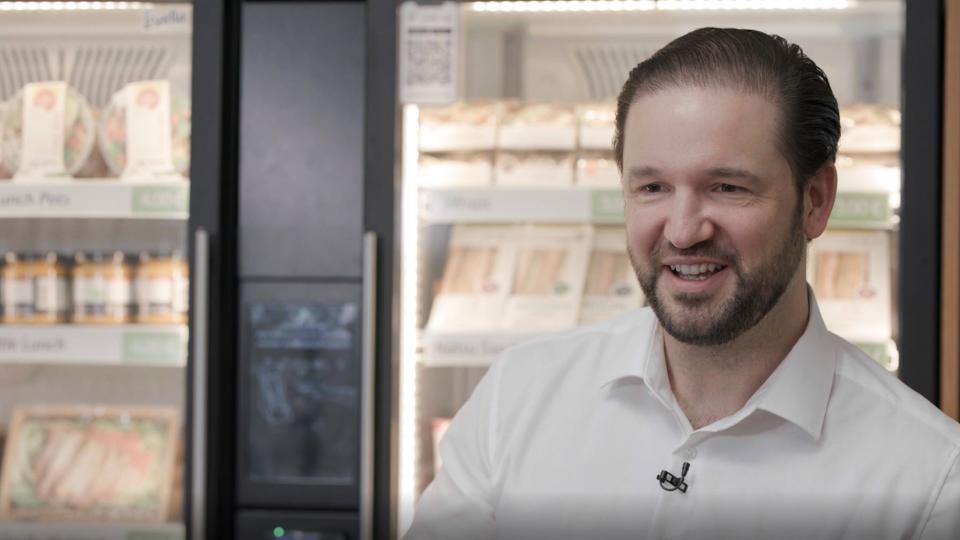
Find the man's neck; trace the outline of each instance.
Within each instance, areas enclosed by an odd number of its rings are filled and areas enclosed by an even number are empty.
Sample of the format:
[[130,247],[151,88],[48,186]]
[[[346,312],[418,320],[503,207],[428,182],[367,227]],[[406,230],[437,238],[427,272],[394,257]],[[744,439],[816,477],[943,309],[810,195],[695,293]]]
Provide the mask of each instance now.
[[801,283],[791,283],[777,304],[758,324],[730,343],[713,347],[694,346],[680,342],[664,332],[665,360],[672,391],[694,430],[731,415],[741,409],[780,364],[805,331],[809,313],[806,284],[804,279]]

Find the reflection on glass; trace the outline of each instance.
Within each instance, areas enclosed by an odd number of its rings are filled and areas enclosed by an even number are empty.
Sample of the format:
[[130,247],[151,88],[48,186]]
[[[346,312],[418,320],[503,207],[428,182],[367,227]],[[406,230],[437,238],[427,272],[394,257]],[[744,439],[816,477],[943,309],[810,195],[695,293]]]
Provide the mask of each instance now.
[[305,305],[255,303],[248,306],[248,330],[253,341],[249,366],[250,412],[247,419],[248,475],[259,480],[346,485],[356,483],[359,412],[357,349],[357,324],[359,312],[356,303],[311,304]]

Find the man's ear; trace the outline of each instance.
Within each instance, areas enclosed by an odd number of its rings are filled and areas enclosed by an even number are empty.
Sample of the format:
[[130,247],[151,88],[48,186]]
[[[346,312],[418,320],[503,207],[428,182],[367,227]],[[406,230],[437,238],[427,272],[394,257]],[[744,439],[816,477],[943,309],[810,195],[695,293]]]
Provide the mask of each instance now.
[[810,178],[804,191],[804,220],[803,225],[805,235],[808,241],[818,237],[825,231],[835,201],[837,189],[837,172],[834,164],[828,163],[822,167]]

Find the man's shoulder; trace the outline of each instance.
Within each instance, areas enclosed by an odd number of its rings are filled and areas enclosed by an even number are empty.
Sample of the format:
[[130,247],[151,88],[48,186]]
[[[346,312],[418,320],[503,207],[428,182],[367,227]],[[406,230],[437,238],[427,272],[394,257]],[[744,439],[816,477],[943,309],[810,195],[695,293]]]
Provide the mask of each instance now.
[[542,378],[549,373],[560,373],[573,375],[575,371],[585,371],[592,375],[600,374],[602,366],[619,360],[628,349],[636,355],[643,353],[635,348],[652,338],[657,320],[650,308],[642,308],[625,313],[600,323],[534,339],[515,345],[503,351],[497,361],[498,366],[513,379],[525,379],[529,376]]
[[875,422],[893,436],[903,436],[906,429],[918,444],[944,444],[952,448],[960,447],[960,425],[856,346],[837,336],[831,335],[836,344],[838,360],[833,399],[846,403],[857,403],[861,420]]

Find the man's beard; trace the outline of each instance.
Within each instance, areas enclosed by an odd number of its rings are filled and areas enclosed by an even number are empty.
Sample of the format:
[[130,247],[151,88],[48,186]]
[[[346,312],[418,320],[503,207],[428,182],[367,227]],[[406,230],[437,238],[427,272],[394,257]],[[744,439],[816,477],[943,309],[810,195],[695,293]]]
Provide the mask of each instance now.
[[[686,249],[678,250],[662,245],[654,249],[650,256],[651,267],[647,270],[642,269],[637,256],[630,249],[630,258],[646,298],[665,330],[678,341],[695,346],[715,346],[729,343],[754,326],[766,316],[778,302],[795,274],[802,259],[805,248],[805,240],[802,230],[802,214],[798,207],[785,239],[778,250],[755,271],[747,273],[743,270],[739,253],[724,250],[711,241],[701,243]],[[718,307],[711,307],[711,294],[683,293],[673,295],[673,303],[680,304],[682,311],[670,310],[665,299],[658,295],[657,285],[663,269],[662,258],[667,255],[709,258],[724,261],[728,270],[734,272],[736,279],[735,292]]]

